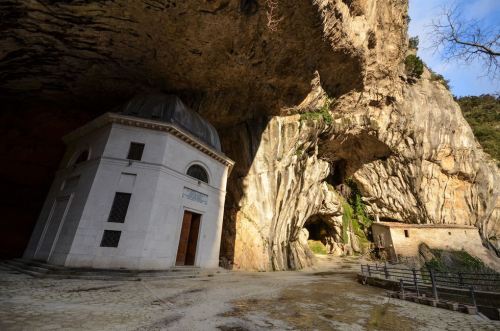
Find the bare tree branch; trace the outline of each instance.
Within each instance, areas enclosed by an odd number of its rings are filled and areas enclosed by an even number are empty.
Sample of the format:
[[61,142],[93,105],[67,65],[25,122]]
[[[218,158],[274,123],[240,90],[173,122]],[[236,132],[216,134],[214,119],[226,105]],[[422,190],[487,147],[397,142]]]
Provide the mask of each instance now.
[[500,29],[497,27],[489,28],[477,21],[466,20],[462,16],[459,7],[455,6],[453,7],[443,8],[442,15],[437,19],[432,21],[430,35],[432,41],[431,48],[438,52],[446,60],[457,60],[469,63],[478,60],[484,63],[485,67],[485,74],[493,78],[497,76],[499,72],[500,40]]

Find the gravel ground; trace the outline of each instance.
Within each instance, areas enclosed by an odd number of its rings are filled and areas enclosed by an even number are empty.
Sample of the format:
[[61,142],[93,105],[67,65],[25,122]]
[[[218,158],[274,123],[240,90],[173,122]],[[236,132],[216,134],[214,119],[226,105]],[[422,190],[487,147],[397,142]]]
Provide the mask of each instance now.
[[322,259],[316,268],[299,272],[249,273],[237,272],[216,274],[212,277],[173,280],[107,281],[38,279],[8,270],[0,270],[0,330],[209,330],[423,330],[500,330],[500,323],[469,315],[388,298],[382,289],[361,285],[356,282],[354,272],[359,267],[356,260]]

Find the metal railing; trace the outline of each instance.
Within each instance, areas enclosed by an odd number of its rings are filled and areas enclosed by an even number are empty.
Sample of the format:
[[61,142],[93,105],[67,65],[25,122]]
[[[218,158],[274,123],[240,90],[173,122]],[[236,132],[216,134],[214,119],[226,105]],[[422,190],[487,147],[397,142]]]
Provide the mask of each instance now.
[[391,266],[386,264],[361,265],[361,272],[362,276],[370,277],[388,280],[398,283],[400,291],[413,292],[418,296],[423,295],[429,295],[437,301],[443,296],[445,299],[468,304],[477,305],[476,298],[478,292],[487,292],[500,293],[500,274],[496,273],[443,272],[424,268],[420,269]]

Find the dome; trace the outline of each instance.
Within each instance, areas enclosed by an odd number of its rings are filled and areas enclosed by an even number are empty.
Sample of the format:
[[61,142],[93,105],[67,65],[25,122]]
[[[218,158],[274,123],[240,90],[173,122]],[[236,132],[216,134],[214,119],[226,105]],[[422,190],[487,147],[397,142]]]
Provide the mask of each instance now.
[[160,94],[138,95],[118,109],[117,112],[124,115],[154,120],[173,124],[178,127],[188,132],[216,150],[221,152],[221,147],[219,137],[215,128],[198,114],[189,108],[175,95]]

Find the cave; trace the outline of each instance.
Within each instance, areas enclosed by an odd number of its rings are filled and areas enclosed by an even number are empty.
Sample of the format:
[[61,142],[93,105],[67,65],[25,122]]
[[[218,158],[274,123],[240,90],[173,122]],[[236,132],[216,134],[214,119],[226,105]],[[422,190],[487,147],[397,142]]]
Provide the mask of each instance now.
[[344,159],[340,159],[331,163],[330,173],[329,175],[326,179],[327,183],[335,187],[339,185],[344,183],[346,177],[346,173],[347,161]]
[[304,226],[308,231],[309,235],[308,240],[320,241],[324,244],[326,244],[330,237],[334,238],[336,233],[335,229],[332,225],[327,222],[320,216],[314,215],[309,218],[306,222]]
[[323,34],[321,15],[316,5],[306,2],[280,6],[282,16],[288,18],[280,22],[280,34],[266,28],[266,11],[259,7],[257,1],[227,2],[214,1],[194,2],[167,2],[153,6],[143,2],[123,5],[112,1],[85,2],[77,1],[30,2],[15,0],[0,5],[6,13],[1,20],[5,31],[0,38],[5,46],[4,55],[0,60],[2,79],[0,83],[0,101],[2,108],[0,115],[0,136],[5,143],[0,149],[6,161],[0,167],[0,176],[4,182],[0,205],[5,220],[0,224],[0,258],[20,257],[25,249],[64,151],[61,137],[128,100],[137,94],[156,92],[175,94],[221,132],[221,141],[224,150],[236,163],[229,180],[224,219],[221,257],[233,260],[236,222],[235,218],[244,189],[242,182],[251,166],[269,117],[282,114],[284,109],[299,104],[311,90],[311,82],[319,73],[324,90],[333,98],[363,87],[364,58],[352,47],[332,45]]

